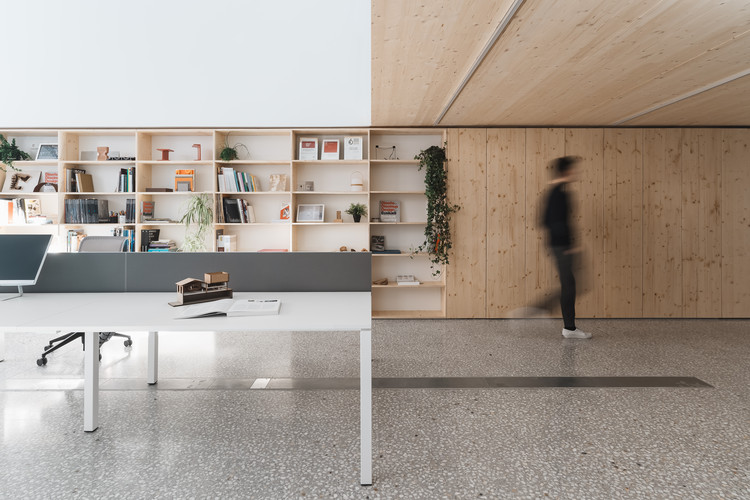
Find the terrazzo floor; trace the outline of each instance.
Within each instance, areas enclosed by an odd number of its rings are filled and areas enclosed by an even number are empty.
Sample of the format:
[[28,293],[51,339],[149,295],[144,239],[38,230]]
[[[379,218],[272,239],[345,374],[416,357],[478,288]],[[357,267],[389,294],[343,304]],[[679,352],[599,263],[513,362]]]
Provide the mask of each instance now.
[[358,334],[313,333],[257,334],[170,333],[160,335],[160,381],[154,388],[146,385],[146,333],[134,332],[134,347],[127,352],[118,340],[102,347],[99,431],[82,432],[82,390],[83,356],[77,344],[52,355],[46,368],[34,365],[47,336],[36,334],[6,334],[6,361],[0,363],[0,396],[2,439],[0,450],[0,498],[155,498],[338,499],[539,498],[583,499],[654,498],[750,498],[750,320],[583,320],[580,326],[595,333],[592,341],[563,340],[555,320],[378,320],[373,325],[373,377],[696,377],[713,387],[577,387],[429,389],[375,389],[373,397],[374,454],[372,487],[359,486],[358,397],[357,390],[250,390],[254,378],[350,378],[358,376]]

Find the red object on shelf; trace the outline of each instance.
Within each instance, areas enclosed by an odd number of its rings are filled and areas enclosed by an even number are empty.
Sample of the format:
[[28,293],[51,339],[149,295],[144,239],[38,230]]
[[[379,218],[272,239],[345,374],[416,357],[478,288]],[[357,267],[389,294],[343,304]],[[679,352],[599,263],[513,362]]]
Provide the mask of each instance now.
[[169,153],[174,151],[175,150],[167,149],[157,149],[157,150],[162,152],[162,156],[161,161],[168,161],[169,159]]

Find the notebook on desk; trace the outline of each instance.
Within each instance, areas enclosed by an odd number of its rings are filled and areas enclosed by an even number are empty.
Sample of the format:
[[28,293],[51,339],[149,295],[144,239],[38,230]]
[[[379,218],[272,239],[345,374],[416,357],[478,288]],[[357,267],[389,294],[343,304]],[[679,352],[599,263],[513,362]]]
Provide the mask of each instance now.
[[276,299],[256,300],[252,299],[248,300],[222,299],[215,301],[191,305],[181,308],[174,319],[181,319],[200,318],[214,316],[226,316],[230,317],[241,316],[274,315],[279,315],[281,302]]

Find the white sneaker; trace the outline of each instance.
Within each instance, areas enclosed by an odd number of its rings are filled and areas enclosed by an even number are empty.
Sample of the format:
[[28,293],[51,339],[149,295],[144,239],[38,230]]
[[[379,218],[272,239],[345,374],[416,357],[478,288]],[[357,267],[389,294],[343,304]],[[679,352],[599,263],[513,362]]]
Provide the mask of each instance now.
[[562,332],[563,337],[567,339],[588,339],[592,338],[592,333],[587,333],[577,328],[576,330],[563,329]]

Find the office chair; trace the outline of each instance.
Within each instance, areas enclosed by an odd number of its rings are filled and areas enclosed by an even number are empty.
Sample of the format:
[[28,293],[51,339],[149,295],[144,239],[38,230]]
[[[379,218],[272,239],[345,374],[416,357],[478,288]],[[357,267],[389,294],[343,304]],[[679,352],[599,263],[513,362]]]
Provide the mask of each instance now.
[[[87,236],[81,242],[79,246],[78,252],[123,252],[127,250],[128,239],[120,236]],[[47,364],[47,356],[58,349],[79,338],[81,339],[83,349],[85,350],[85,343],[84,332],[72,332],[65,335],[50,340],[48,345],[44,347],[44,352],[36,362],[38,366],[43,366]],[[99,332],[99,348],[112,337],[118,337],[127,338],[124,342],[125,347],[133,346],[131,336],[114,332]],[[101,360],[101,353],[98,358]]]

